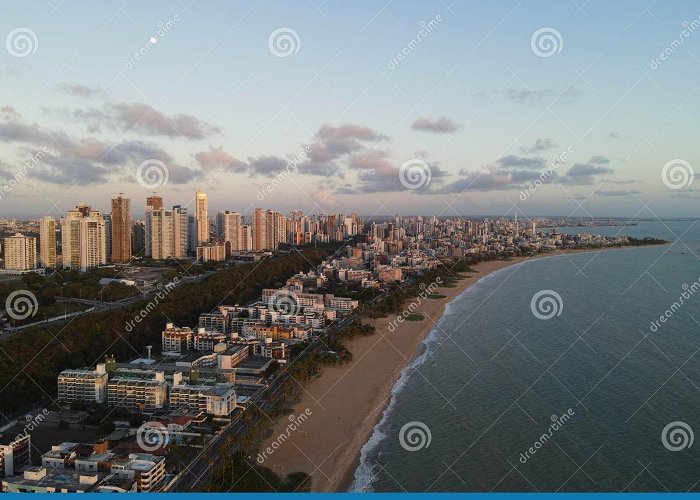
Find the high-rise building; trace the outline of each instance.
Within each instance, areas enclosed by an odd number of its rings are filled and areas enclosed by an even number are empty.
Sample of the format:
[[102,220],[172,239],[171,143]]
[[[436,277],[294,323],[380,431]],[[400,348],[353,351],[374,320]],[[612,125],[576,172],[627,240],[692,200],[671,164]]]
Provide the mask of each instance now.
[[189,213],[188,218],[188,252],[193,253],[196,251],[197,246],[197,221],[195,216]]
[[146,199],[146,209],[150,208],[153,209],[160,209],[164,208],[163,201],[162,197],[158,196],[154,194],[155,195],[149,196]]
[[145,239],[145,255],[156,260],[166,259],[173,256],[173,213],[171,210],[159,209],[146,210]]
[[94,210],[85,204],[81,204],[68,211],[67,217],[61,219],[63,266],[69,268],[78,268],[84,271],[91,268],[106,264],[106,242],[105,221],[98,210]]
[[209,232],[208,209],[208,202],[207,195],[203,190],[197,189],[195,193],[195,215],[197,226],[197,245],[200,246],[209,242]]
[[39,253],[40,261],[40,265],[45,268],[56,268],[56,221],[54,217],[50,216],[45,216],[40,219],[39,224],[39,243],[40,249]]
[[216,218],[216,229],[217,237],[226,244],[227,252],[230,256],[230,252],[242,250],[241,246],[242,234],[242,222],[240,213],[236,212],[225,211],[217,213]]
[[173,229],[173,257],[178,258],[178,259],[187,257],[189,244],[189,218],[188,209],[179,205],[174,206],[172,211]]
[[17,232],[14,236],[4,238],[4,247],[5,269],[9,269],[23,271],[36,268],[36,238],[25,236]]
[[131,246],[132,252],[134,256],[143,256],[145,252],[145,225],[143,221],[136,221],[131,229]]
[[275,211],[256,208],[253,214],[253,251],[273,250],[277,248],[279,243],[286,242],[288,230],[287,225],[288,219],[282,214]]
[[295,245],[299,245],[304,243],[305,220],[303,214],[302,210],[295,210],[290,213],[291,225],[290,237],[288,238],[291,243]]
[[102,214],[102,217],[105,223],[105,229],[106,251],[106,259],[111,262],[112,256],[112,221],[111,214]]
[[130,261],[132,257],[131,232],[131,222],[130,199],[124,198],[121,193],[118,197],[111,200],[112,211],[111,214],[111,259],[113,262],[126,263]]
[[253,226],[249,225],[242,225],[241,232],[241,241],[240,243],[241,251],[244,251],[248,252],[253,251]]
[[104,219],[102,219],[99,213],[95,211],[93,214],[80,220],[79,260],[81,270],[85,271],[106,264],[107,260],[106,243],[106,227]]
[[259,207],[254,209],[252,224],[253,250],[257,252],[266,249],[266,220],[265,211]]

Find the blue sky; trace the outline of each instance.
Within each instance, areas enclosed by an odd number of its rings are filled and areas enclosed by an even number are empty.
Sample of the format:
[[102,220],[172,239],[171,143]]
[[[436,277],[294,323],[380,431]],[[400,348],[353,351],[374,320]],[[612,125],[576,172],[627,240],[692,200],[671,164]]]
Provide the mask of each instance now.
[[[30,52],[18,58],[9,48],[0,51],[0,179],[6,185],[22,168],[22,158],[47,146],[51,152],[0,198],[0,214],[4,217],[59,215],[81,200],[107,211],[110,197],[122,192],[131,197],[135,216],[142,212],[148,190],[137,182],[140,163],[157,160],[167,166],[168,183],[155,187],[168,205],[192,203],[195,186],[209,192],[210,209],[249,212],[254,205],[286,212],[297,207],[307,212],[355,211],[364,214],[477,214],[657,216],[696,216],[700,207],[699,181],[670,186],[663,182],[662,169],[669,162],[687,173],[698,167],[700,28],[687,27],[683,42],[653,68],[652,63],[700,13],[695,2],[515,1],[473,2],[366,1],[232,2],[82,2],[47,0],[43,2],[1,2],[0,33],[8,46],[14,29],[31,31]],[[430,181],[415,189],[400,182],[400,166],[408,162],[430,172]],[[531,45],[533,34],[543,28],[558,36],[552,56],[539,57]],[[292,53],[276,58],[269,46],[269,36],[280,28],[292,34]],[[565,163],[524,199],[520,194],[547,170],[547,161],[569,150]],[[288,155],[301,153],[311,151],[291,174],[258,196],[285,167]],[[424,22],[433,27],[413,45]],[[145,46],[142,59],[126,63]],[[405,58],[391,62],[403,50]],[[157,29],[170,21],[167,32]]]

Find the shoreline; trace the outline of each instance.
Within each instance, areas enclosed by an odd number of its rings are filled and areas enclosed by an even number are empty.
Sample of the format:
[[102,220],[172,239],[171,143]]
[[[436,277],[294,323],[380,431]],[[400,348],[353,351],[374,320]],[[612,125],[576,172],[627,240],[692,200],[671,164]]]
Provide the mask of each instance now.
[[[324,366],[321,375],[303,384],[300,399],[293,406],[293,414],[297,415],[308,409],[312,413],[298,431],[294,433],[262,464],[283,476],[293,472],[307,472],[312,478],[311,492],[346,492],[352,484],[361,459],[361,450],[371,437],[391,401],[394,387],[404,370],[422,352],[419,348],[442,316],[447,305],[481,279],[499,270],[548,257],[561,257],[571,253],[586,253],[634,248],[643,248],[638,246],[624,246],[593,249],[576,249],[539,254],[531,256],[481,262],[470,266],[477,273],[461,272],[468,277],[457,280],[453,288],[439,287],[432,293],[446,295],[438,299],[426,299],[412,312],[424,314],[422,321],[405,321],[392,332],[387,328],[400,312],[387,317],[363,321],[375,325],[376,332],[370,336],[353,338],[345,344],[353,354],[353,360],[349,364]],[[260,449],[268,448],[277,436],[284,434],[287,425],[286,418],[274,422],[271,436],[261,442]]]

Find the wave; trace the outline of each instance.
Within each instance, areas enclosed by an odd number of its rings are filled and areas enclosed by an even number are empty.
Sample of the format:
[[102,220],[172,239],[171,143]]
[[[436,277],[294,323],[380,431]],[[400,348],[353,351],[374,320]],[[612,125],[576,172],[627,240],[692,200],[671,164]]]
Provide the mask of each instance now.
[[[373,492],[372,484],[376,478],[375,467],[379,462],[381,454],[379,446],[390,435],[384,431],[398,396],[406,386],[411,374],[425,362],[431,355],[433,346],[438,343],[442,330],[440,326],[447,316],[454,314],[456,302],[468,292],[477,287],[478,281],[472,285],[468,287],[446,304],[443,313],[435,325],[421,343],[421,352],[408,364],[404,367],[399,378],[392,388],[390,402],[384,411],[380,420],[374,428],[373,432],[368,441],[363,446],[360,452],[360,462],[355,472],[353,482],[347,491],[352,492]],[[490,277],[486,276],[479,281]]]

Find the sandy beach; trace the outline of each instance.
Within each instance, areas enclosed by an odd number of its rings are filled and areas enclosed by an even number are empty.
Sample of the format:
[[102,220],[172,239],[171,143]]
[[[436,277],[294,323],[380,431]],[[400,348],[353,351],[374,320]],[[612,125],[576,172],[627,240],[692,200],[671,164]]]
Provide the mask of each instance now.
[[[344,365],[323,367],[322,375],[304,384],[300,399],[294,407],[294,414],[311,413],[307,420],[279,446],[263,465],[282,475],[300,471],[308,473],[312,478],[312,491],[347,491],[354,478],[354,473],[359,463],[361,448],[367,441],[390,401],[392,388],[406,365],[415,355],[424,338],[441,316],[447,303],[480,279],[497,270],[538,258],[563,254],[558,252],[528,258],[520,257],[504,260],[484,262],[471,266],[477,273],[461,273],[470,277],[459,281],[454,288],[438,288],[434,293],[446,296],[440,299],[424,299],[416,311],[426,316],[422,321],[404,321],[392,332],[387,328],[396,315],[371,321],[376,328],[376,333],[370,336],[353,338],[347,345],[353,355],[352,361]],[[281,434],[285,433],[288,423],[285,417],[275,423],[271,437],[262,442],[260,449],[265,449]]]

